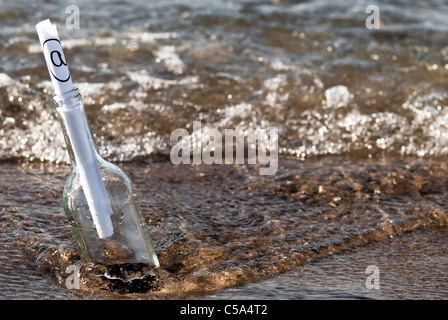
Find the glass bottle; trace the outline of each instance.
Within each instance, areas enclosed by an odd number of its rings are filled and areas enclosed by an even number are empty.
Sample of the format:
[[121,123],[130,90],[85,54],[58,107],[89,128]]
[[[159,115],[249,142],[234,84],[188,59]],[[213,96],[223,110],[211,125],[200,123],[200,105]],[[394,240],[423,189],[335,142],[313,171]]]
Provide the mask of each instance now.
[[[144,264],[159,267],[159,263],[142,215],[137,198],[130,180],[124,172],[115,165],[105,160],[100,156],[85,113],[82,98],[77,88],[65,94],[53,96],[54,105],[59,117],[71,162],[71,171],[66,182],[63,195],[64,209],[72,229],[75,241],[82,261],[103,264],[107,266],[126,264]],[[83,187],[80,166],[72,144],[75,140],[70,134],[69,126],[76,127],[76,134],[89,143],[91,148],[92,156],[98,168],[100,176],[112,210],[110,217],[114,233],[106,237],[100,237],[95,225],[86,195]],[[69,123],[70,116],[78,119],[77,123]]]

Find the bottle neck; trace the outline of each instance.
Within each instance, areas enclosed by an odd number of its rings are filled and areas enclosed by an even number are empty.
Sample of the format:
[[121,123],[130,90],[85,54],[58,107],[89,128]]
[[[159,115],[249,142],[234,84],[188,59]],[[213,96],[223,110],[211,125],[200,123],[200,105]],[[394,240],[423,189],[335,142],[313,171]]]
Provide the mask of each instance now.
[[[79,92],[76,88],[66,93],[53,96],[53,104],[59,118],[60,123],[64,136],[72,167],[76,167],[77,163],[80,159],[76,156],[79,152],[75,152],[74,148],[80,149],[80,147],[72,144],[81,144],[77,141],[88,141],[96,157],[100,157],[97,146],[88,122],[83,103],[81,94]],[[82,146],[84,150],[88,148],[85,142]],[[76,134],[74,134],[73,128],[76,128]]]

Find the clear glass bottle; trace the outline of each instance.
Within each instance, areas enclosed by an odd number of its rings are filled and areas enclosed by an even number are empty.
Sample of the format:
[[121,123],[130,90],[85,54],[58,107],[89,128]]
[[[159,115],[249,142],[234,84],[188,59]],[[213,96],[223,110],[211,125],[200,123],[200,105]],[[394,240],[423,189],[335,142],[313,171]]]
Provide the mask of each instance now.
[[[81,96],[76,88],[66,94],[52,97],[61,124],[71,162],[71,171],[66,182],[63,195],[64,209],[72,229],[73,233],[82,261],[103,264],[107,266],[126,264],[144,264],[159,267],[159,263],[145,224],[137,198],[130,180],[124,172],[115,165],[103,159],[99,153],[87,120]],[[113,228],[112,235],[101,238],[98,233],[82,186],[78,160],[73,148],[68,126],[68,114],[75,115],[79,120],[76,125],[76,130],[85,135],[85,141],[90,141],[96,161],[112,211],[110,218]]]

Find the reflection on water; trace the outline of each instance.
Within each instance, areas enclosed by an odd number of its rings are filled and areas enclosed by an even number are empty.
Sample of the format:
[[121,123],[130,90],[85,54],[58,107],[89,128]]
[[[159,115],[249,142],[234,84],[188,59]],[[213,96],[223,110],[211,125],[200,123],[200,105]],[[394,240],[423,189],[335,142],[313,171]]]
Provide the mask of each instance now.
[[[117,297],[112,293],[100,289],[66,290],[64,267],[79,261],[61,205],[62,190],[69,168],[64,164],[68,158],[60,127],[50,104],[52,89],[34,25],[47,17],[57,24],[74,81],[84,97],[88,116],[102,155],[110,161],[120,161],[137,187],[147,223],[163,266],[157,275],[159,290],[139,295],[144,298],[181,297],[209,293],[226,287],[250,283],[249,288],[233,291],[248,298],[258,283],[269,288],[284,280],[277,274],[294,269],[287,283],[300,283],[296,297],[314,296],[300,280],[317,283],[318,297],[334,296],[319,268],[332,259],[365,268],[369,255],[379,256],[391,249],[433,239],[428,246],[419,246],[401,259],[418,261],[417,267],[408,269],[388,261],[391,268],[421,272],[435,288],[421,293],[425,297],[446,297],[446,277],[435,278],[428,267],[437,262],[445,244],[435,239],[446,230],[447,95],[445,87],[448,58],[446,41],[448,4],[435,0],[416,5],[401,1],[379,5],[382,29],[369,31],[365,26],[367,1],[143,1],[138,0],[102,2],[77,1],[81,14],[79,31],[64,28],[68,2],[56,3],[0,0],[0,161],[0,210],[1,297],[49,297],[60,298]],[[258,130],[271,127],[279,128],[280,166],[275,176],[260,176],[258,165],[172,165],[167,158],[171,148],[170,133],[179,127],[192,131],[193,121],[201,121],[204,132],[210,129]],[[338,274],[335,289],[343,298],[358,297],[415,297],[410,289],[423,284],[393,276],[402,292],[382,291],[383,295],[371,296],[354,285],[345,291],[338,284],[356,276],[349,272],[345,275]],[[264,295],[272,298],[285,296],[291,287]]]

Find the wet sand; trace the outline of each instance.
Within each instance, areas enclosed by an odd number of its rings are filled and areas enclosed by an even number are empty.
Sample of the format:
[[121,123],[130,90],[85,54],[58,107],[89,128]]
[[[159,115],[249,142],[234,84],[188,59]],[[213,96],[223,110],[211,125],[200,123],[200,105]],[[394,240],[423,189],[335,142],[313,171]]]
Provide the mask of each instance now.
[[[407,163],[396,161],[339,159],[308,161],[282,159],[276,176],[259,176],[257,166],[245,165],[174,165],[164,159],[156,159],[119,165],[129,174],[137,190],[147,224],[162,265],[157,274],[160,281],[158,291],[145,293],[119,294],[84,285],[78,290],[66,288],[66,266],[80,262],[61,206],[62,190],[69,169],[67,165],[17,163],[5,162],[0,165],[1,183],[0,200],[2,204],[0,254],[2,262],[1,277],[3,299],[178,299],[309,299],[442,299],[447,297],[446,254],[447,218],[446,214],[447,168],[443,163],[414,160]],[[368,265],[376,265],[380,271],[380,290],[367,289],[365,283],[369,274],[365,273]]]
[[[435,228],[427,230],[421,229],[403,233],[384,241],[367,245],[324,257],[297,267],[292,270],[265,280],[226,289],[199,298],[206,299],[270,299],[317,300],[321,299],[330,300],[355,300],[368,299],[391,300],[444,300],[448,298],[447,280],[446,271],[448,267],[447,250],[447,228]],[[379,271],[378,282],[378,289],[376,289],[374,279],[368,277],[374,274],[371,270],[366,272],[367,266],[377,266]]]

